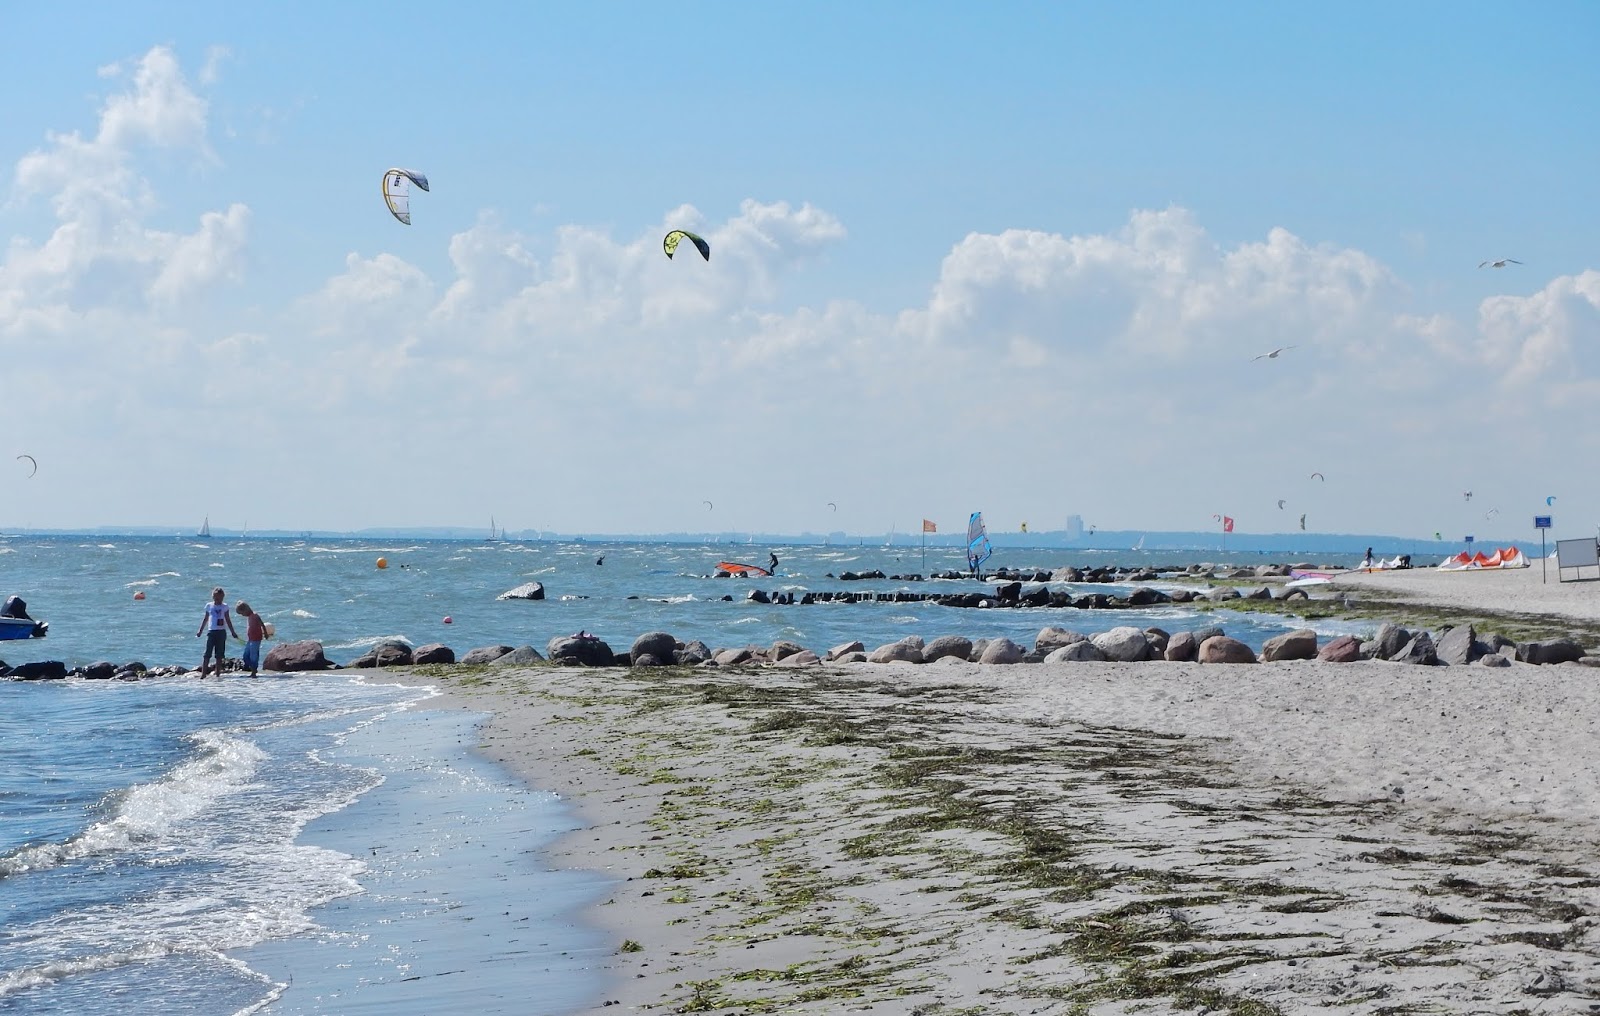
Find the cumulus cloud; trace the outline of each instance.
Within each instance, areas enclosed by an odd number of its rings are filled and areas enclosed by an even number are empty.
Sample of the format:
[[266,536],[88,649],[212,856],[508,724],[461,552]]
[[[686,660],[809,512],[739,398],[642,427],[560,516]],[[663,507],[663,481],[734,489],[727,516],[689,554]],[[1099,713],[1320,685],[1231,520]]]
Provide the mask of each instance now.
[[1479,307],[1480,353],[1488,364],[1504,372],[1506,381],[1521,385],[1540,380],[1600,381],[1600,271],[1591,269],[1574,276],[1560,276],[1529,297],[1502,295],[1485,299]]

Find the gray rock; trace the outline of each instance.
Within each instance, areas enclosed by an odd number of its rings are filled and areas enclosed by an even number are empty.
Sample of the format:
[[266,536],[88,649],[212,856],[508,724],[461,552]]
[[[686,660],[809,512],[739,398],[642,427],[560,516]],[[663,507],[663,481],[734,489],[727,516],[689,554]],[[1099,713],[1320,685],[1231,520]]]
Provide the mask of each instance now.
[[1273,599],[1273,594],[1269,587],[1264,586],[1251,592],[1245,596],[1246,599],[1258,601]]
[[640,656],[647,654],[655,657],[657,661],[672,661],[678,645],[676,638],[667,632],[654,631],[639,635],[630,646],[629,659],[636,667]]
[[680,649],[675,650],[673,660],[676,664],[690,666],[706,662],[712,658],[712,653],[703,641],[696,640],[687,643]]
[[109,680],[116,674],[117,668],[114,663],[107,661],[97,661],[84,669],[84,678],[90,680]]
[[1371,640],[1363,644],[1363,655],[1371,659],[1390,660],[1402,651],[1412,639],[1412,633],[1394,624],[1385,622],[1381,625]]
[[538,652],[534,647],[525,645],[517,648],[494,659],[490,665],[496,667],[525,666],[545,662],[545,657]]
[[923,642],[918,636],[908,636],[896,642],[881,646],[868,655],[868,662],[877,663],[904,662],[918,664],[923,663]]
[[844,664],[864,663],[867,662],[867,655],[863,652],[856,651],[845,653],[832,662]]
[[334,665],[326,658],[322,644],[316,641],[306,640],[286,643],[275,646],[267,653],[262,665],[263,669],[275,672],[296,672],[328,670]]
[[1502,668],[1512,666],[1512,660],[1500,653],[1488,653],[1479,658],[1474,665],[1495,668]]
[[1518,661],[1531,664],[1546,665],[1577,661],[1586,654],[1580,644],[1571,638],[1562,637],[1553,639],[1528,642],[1517,646],[1515,653]]
[[1439,640],[1436,647],[1436,655],[1439,662],[1448,665],[1468,665],[1482,654],[1483,643],[1477,641],[1474,625],[1466,624],[1449,629]]
[[464,665],[474,666],[487,664],[512,651],[515,647],[507,645],[496,645],[475,648],[469,651],[459,661]]
[[551,661],[566,666],[607,667],[615,665],[615,656],[609,645],[591,634],[583,637],[573,636],[558,636],[551,639],[547,645],[546,654]]
[[7,673],[7,677],[16,680],[59,680],[67,677],[67,669],[63,661],[30,661],[15,666]]
[[719,666],[729,666],[738,665],[750,662],[755,656],[754,650],[749,647],[743,647],[734,649],[725,649],[714,654],[713,659]]
[[978,662],[985,665],[1010,665],[1022,662],[1026,654],[1020,646],[1008,638],[1000,637],[990,641],[984,650]]
[[1194,629],[1192,633],[1196,641],[1197,646],[1211,637],[1226,634],[1222,626],[1212,625],[1201,628]]
[[1042,650],[1047,653],[1066,645],[1073,643],[1087,640],[1088,636],[1078,632],[1052,626],[1041,629],[1035,640],[1035,650]]
[[1435,665],[1438,661],[1435,646],[1430,634],[1426,632],[1418,632],[1400,651],[1389,659],[1393,662],[1427,666]]
[[1168,603],[1172,599],[1169,595],[1149,587],[1140,586],[1128,593],[1127,601],[1130,606],[1145,606]]
[[1268,639],[1263,645],[1261,660],[1265,662],[1273,662],[1283,660],[1308,660],[1316,658],[1318,649],[1316,633],[1309,629],[1301,629]]
[[1171,634],[1164,630],[1156,627],[1145,628],[1145,634],[1151,649],[1151,659],[1159,659],[1163,657],[1171,638]]
[[541,582],[529,582],[497,595],[497,600],[521,599],[526,600],[545,600],[545,590]]
[[956,635],[937,636],[932,642],[927,643],[922,652],[922,662],[929,663],[948,657],[954,657],[964,661],[969,659],[972,651],[972,641],[964,636]]
[[455,655],[452,649],[446,645],[435,643],[420,647],[413,651],[413,662],[418,665],[431,664],[455,664]]
[[773,643],[768,652],[769,659],[775,662],[781,662],[791,657],[808,651],[802,646],[789,640],[780,640]]
[[973,640],[972,650],[968,657],[969,662],[979,662],[984,651],[986,650],[990,640],[983,638]]
[[1044,658],[1043,663],[1105,662],[1106,658],[1093,642],[1086,639],[1082,641],[1067,644],[1052,651]]
[[1219,587],[1206,592],[1206,598],[1214,602],[1218,602],[1237,599],[1241,599],[1241,594],[1236,588],[1230,587]]
[[1234,663],[1244,663],[1253,664],[1257,662],[1256,654],[1244,643],[1226,636],[1219,635],[1208,638],[1200,644],[1197,656],[1199,662],[1203,664]]
[[815,653],[809,650],[802,650],[796,653],[788,654],[777,661],[777,666],[797,668],[820,665],[822,661]]
[[833,647],[825,655],[824,659],[831,662],[840,660],[844,656],[854,653],[864,653],[864,645],[859,640]]
[[1118,662],[1142,662],[1151,656],[1149,641],[1143,630],[1130,626],[1122,626],[1094,635],[1091,640],[1108,660]]

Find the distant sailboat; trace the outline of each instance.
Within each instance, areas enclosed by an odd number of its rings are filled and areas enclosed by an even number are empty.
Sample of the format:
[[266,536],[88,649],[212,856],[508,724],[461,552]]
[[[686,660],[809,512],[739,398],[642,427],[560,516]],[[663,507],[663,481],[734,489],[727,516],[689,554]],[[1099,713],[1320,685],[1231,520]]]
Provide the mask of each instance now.
[[485,542],[491,543],[502,542],[504,537],[504,530],[497,530],[495,519],[491,516],[490,532]]
[[212,536],[209,526],[209,517],[206,516],[199,530],[196,534],[196,537],[202,539],[208,539]]

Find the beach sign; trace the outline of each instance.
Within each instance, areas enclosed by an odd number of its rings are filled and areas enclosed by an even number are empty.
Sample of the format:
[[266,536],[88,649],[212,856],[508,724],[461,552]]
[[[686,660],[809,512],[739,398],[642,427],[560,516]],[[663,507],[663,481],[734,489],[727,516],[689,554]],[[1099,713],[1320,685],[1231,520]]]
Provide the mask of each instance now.
[[1536,515],[1534,518],[1534,529],[1547,530],[1552,528],[1552,522],[1553,516],[1546,515],[1540,516]]
[[1469,534],[1464,537],[1464,542],[1469,545],[1473,543],[1475,539],[1474,536]]
[[1547,515],[1535,515],[1534,520],[1534,527],[1540,531],[1541,541],[1541,584],[1547,582],[1546,561],[1548,556],[1545,544],[1545,531],[1551,529],[1553,516]]

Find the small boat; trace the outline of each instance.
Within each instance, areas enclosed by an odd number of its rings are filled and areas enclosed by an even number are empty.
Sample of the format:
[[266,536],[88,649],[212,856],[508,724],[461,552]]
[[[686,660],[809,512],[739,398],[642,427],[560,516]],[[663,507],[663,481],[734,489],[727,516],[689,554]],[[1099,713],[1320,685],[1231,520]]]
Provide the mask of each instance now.
[[205,539],[211,538],[211,532],[209,528],[209,517],[206,516],[200,528],[196,534],[196,538]]
[[484,542],[489,543],[496,543],[504,541],[504,529],[497,530],[495,520],[491,515],[491,523],[489,533]]
[[738,577],[771,577],[771,572],[764,567],[737,562],[721,561],[716,564],[717,571],[726,573],[731,576]]

